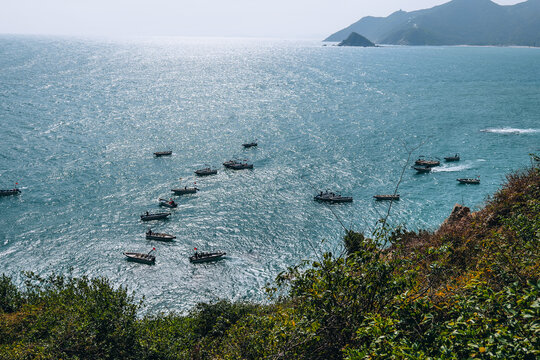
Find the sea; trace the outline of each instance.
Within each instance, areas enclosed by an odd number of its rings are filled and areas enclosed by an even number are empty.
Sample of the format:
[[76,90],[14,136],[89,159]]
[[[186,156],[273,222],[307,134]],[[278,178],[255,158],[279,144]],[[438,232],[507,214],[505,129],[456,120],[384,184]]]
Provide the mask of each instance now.
[[[504,182],[507,174],[531,166],[530,153],[540,153],[540,49],[500,47],[417,47],[387,46],[372,48],[324,46],[320,41],[294,40],[159,37],[118,39],[0,35],[0,189],[21,188],[21,195],[0,198],[0,272],[22,281],[24,271],[45,275],[107,277],[115,287],[123,286],[145,301],[145,312],[188,312],[196,303],[221,300],[266,302],[265,288],[281,272],[305,260],[317,260],[323,252],[343,253],[342,238],[347,228],[369,235],[388,210],[388,202],[375,202],[372,195],[393,193],[399,183],[400,202],[393,202],[388,222],[414,230],[436,230],[458,202],[478,211]],[[159,211],[158,198],[174,198],[179,204],[167,221],[140,222],[140,214]],[[226,250],[226,258],[215,263],[191,264],[188,259],[196,247],[200,251]],[[313,201],[313,196],[327,189],[355,198],[352,203],[327,205]],[[419,156],[443,160],[431,173],[418,175],[410,166]],[[156,264],[152,266],[127,261],[122,252],[148,252],[155,248]],[[234,171],[223,168],[222,162],[235,158],[255,164],[253,170]],[[177,236],[171,244],[144,239],[148,228]],[[200,190],[197,194],[174,197],[171,188],[196,185]],[[193,171],[208,166],[218,168],[218,175],[197,179]],[[481,185],[459,185],[456,178],[480,176]],[[442,158],[460,153],[461,161],[447,164]],[[173,150],[172,156],[156,158],[152,152]],[[258,146],[244,150],[241,144],[257,139]]]

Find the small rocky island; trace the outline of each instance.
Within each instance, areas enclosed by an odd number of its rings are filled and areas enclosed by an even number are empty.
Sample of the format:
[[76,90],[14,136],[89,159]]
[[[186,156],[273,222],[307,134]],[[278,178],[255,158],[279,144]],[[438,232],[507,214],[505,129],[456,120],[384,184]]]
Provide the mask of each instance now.
[[365,37],[355,32],[352,32],[346,39],[340,42],[337,46],[351,46],[370,47],[376,47],[376,45],[368,39]]

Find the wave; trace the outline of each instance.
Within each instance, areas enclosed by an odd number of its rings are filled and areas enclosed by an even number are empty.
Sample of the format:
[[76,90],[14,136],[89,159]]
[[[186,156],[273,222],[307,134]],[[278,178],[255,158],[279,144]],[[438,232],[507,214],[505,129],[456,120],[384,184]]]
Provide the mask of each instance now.
[[536,133],[540,132],[540,129],[535,129],[531,128],[527,129],[523,129],[506,127],[504,128],[491,128],[479,130],[482,132],[494,133],[503,134],[523,134]]

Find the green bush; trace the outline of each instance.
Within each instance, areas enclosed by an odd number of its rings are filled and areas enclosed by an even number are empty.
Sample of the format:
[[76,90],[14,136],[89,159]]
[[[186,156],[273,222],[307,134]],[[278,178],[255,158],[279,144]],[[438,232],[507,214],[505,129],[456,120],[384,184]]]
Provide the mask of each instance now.
[[10,313],[18,310],[22,302],[22,298],[20,293],[16,286],[12,282],[11,278],[3,274],[0,278],[0,312],[6,312]]
[[131,295],[123,288],[114,289],[108,280],[102,278],[90,279],[84,277],[79,279],[67,278],[60,276],[51,276],[47,278],[41,278],[29,272],[26,283],[27,289],[23,296],[25,302],[23,311],[13,325],[19,327],[20,331],[7,338],[17,343],[15,350],[23,349],[22,353],[37,349],[53,358],[103,359],[136,358],[133,352],[136,347],[136,316],[139,305],[135,304]]

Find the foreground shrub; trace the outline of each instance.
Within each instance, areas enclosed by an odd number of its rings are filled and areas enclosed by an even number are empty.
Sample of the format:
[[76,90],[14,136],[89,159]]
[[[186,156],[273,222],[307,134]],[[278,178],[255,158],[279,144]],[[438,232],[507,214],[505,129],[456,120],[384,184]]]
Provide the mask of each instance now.
[[123,288],[113,288],[108,280],[102,278],[90,279],[85,277],[77,279],[53,276],[44,279],[29,272],[27,277],[22,310],[14,316],[2,320],[11,322],[10,327],[19,330],[15,331],[1,327],[0,341],[4,346],[6,340],[18,344],[4,357],[22,358],[39,354],[46,358],[115,359],[126,359],[135,358],[134,353],[136,346],[136,316],[139,305],[135,304],[132,296]]

